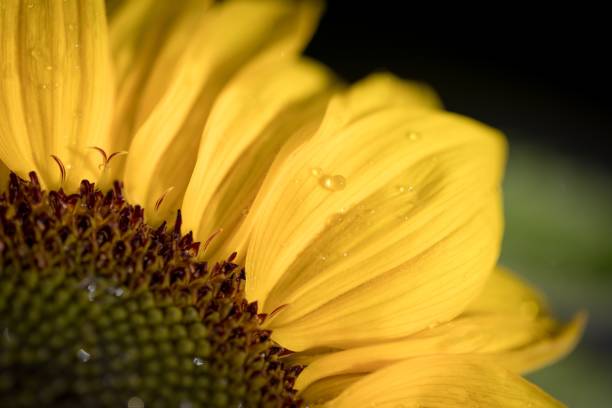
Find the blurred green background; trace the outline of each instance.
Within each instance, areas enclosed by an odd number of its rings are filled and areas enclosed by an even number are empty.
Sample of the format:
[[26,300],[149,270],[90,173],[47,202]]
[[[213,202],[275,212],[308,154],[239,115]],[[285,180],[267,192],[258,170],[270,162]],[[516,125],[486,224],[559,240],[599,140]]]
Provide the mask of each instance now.
[[541,147],[511,142],[509,159],[505,182],[505,201],[506,227],[501,262],[538,286],[547,295],[551,304],[561,317],[568,318],[577,310],[586,309],[589,314],[589,322],[583,339],[573,354],[556,364],[529,376],[531,380],[571,407],[612,407],[612,321],[609,317],[612,307],[612,177],[603,169]]

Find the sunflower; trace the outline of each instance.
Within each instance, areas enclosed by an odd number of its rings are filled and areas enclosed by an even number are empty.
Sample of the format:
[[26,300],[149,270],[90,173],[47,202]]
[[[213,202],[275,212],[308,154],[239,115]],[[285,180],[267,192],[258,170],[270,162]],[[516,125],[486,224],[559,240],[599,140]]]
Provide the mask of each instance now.
[[572,350],[585,324],[581,313],[568,324],[556,322],[539,293],[497,263],[502,230],[500,182],[505,158],[505,140],[499,132],[475,121],[444,111],[435,93],[426,86],[379,73],[348,87],[320,64],[300,56],[322,10],[318,1],[176,1],[136,0],[105,3],[101,0],[6,0],[0,7],[0,171],[4,180],[0,200],[0,399],[2,406],[256,407],[261,406],[391,407],[486,406],[560,406],[558,402],[519,376],[553,361]]

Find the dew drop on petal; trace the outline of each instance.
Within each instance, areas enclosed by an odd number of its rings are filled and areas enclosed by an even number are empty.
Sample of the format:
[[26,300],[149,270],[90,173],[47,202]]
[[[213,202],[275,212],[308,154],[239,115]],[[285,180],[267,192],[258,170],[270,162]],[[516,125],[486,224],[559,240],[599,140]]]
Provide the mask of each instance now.
[[407,134],[408,139],[411,141],[416,141],[420,139],[421,138],[421,134],[418,132],[413,131],[409,131]]
[[346,179],[341,175],[332,175],[334,176],[326,175],[322,175],[319,180],[320,185],[327,190],[332,191],[340,191],[344,189],[346,185]]
[[319,180],[319,184],[320,182],[321,186],[325,188],[325,189],[332,190],[332,177],[328,175],[323,175]]
[[399,193],[404,193],[406,191],[406,187],[403,185],[400,185],[396,186],[396,191]]
[[311,168],[311,174],[316,177],[320,177],[322,173],[322,169],[317,167],[313,168]]
[[440,325],[440,322],[438,321],[434,321],[428,325],[428,329],[433,329]]
[[337,225],[343,222],[344,220],[344,215],[341,213],[335,213],[328,217],[327,224],[328,226],[332,226]]

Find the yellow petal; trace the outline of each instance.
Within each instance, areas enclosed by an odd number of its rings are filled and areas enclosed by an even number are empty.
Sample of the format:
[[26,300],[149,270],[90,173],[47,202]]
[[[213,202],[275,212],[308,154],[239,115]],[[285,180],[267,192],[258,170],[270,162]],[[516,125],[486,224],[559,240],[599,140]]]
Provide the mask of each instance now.
[[435,91],[429,86],[424,83],[413,81],[402,80],[392,74],[382,72],[380,73],[372,74],[356,84],[349,91],[351,95],[346,102],[350,104],[350,109],[356,116],[379,109],[392,106],[409,106],[421,108],[442,109],[442,103]]
[[463,314],[469,315],[485,313],[485,314],[524,315],[528,317],[535,317],[539,314],[543,314],[548,312],[548,307],[542,294],[536,289],[525,282],[506,268],[502,267],[497,267],[487,281],[482,291],[469,305]]
[[[160,75],[168,79],[168,70],[156,67],[145,90],[139,114],[141,125],[135,135],[130,148],[125,177],[126,191],[132,201],[143,203],[150,218],[164,218],[173,213],[180,204],[195,163],[202,131],[212,103],[222,88],[236,71],[254,57],[276,59],[287,57],[298,52],[308,38],[319,11],[318,3],[310,2],[269,1],[231,1],[217,4],[203,14],[180,54],[170,50],[173,55],[179,54],[172,63],[170,79],[165,82],[156,80]],[[172,192],[166,195],[162,206],[155,212],[155,204],[170,188]],[[169,41],[174,48],[182,45],[179,41]],[[142,180],[155,180],[155,183],[143,183]],[[170,59],[161,57],[167,64]]]
[[[320,65],[302,59],[285,59],[279,62],[254,64],[241,71],[220,95],[215,104],[205,128],[196,163],[182,206],[186,228],[194,231],[195,236],[204,242],[215,230],[223,230],[208,249],[207,257],[215,260],[215,251],[224,241],[246,239],[246,234],[239,230],[239,226],[246,220],[249,209],[268,169],[279,151],[291,136],[321,117],[332,90],[333,76]],[[237,249],[226,246],[219,251],[218,257],[226,257]]]
[[568,354],[575,348],[585,329],[587,318],[586,313],[582,312],[577,314],[567,325],[556,327],[554,332],[550,334],[519,348],[494,354],[493,357],[498,363],[516,372],[527,373],[537,370],[559,360]]
[[355,374],[351,375],[342,375],[326,378],[316,382],[306,389],[300,396],[304,401],[307,401],[309,407],[318,407],[323,403],[331,400],[339,396],[347,388],[364,377],[363,375]]
[[[136,116],[144,102],[150,108],[157,103],[170,78],[185,44],[192,35],[203,13],[209,8],[211,1],[203,0],[167,1],[145,0],[123,2],[116,6],[109,23],[109,33],[115,71],[117,93],[112,132],[118,142],[115,148],[122,151],[128,148],[135,127],[141,124],[143,119]],[[147,86],[158,90],[156,98],[149,94],[143,102],[143,94]],[[164,75],[159,75],[160,70],[164,70]]]
[[[488,281],[483,291],[468,307],[463,314],[463,319],[470,319],[479,316],[490,316],[497,319],[497,328],[491,327],[491,352],[495,352],[494,357],[499,363],[512,370],[524,373],[535,370],[559,360],[573,350],[584,330],[586,323],[586,312],[578,313],[568,324],[560,324],[554,320],[542,295],[534,288],[505,268],[497,268]],[[509,332],[506,322],[517,321],[522,325],[522,329],[517,327]],[[523,338],[521,342],[510,344],[506,343],[510,335]]]
[[467,119],[439,111],[404,105],[368,111],[358,99],[368,97],[367,93],[350,93],[333,101],[317,134],[298,149],[269,176],[273,180],[263,185],[256,224],[247,254],[247,297],[259,301],[267,313],[284,307],[270,322],[276,341],[295,351],[318,346],[347,347],[401,337],[422,329],[435,321],[444,321],[456,316],[479,291],[494,263],[499,249],[501,221],[498,187],[504,156],[504,142],[495,131]]
[[404,406],[443,407],[470,407],[474,406],[491,407],[531,407],[535,408],[546,407],[562,407],[563,405],[534,385],[505,369],[477,356],[458,355],[456,356],[428,356],[407,360],[390,366],[365,377],[349,386],[340,396],[325,405],[330,408],[351,408],[365,404],[382,408]]
[[112,144],[108,129],[112,107],[113,91],[104,6],[103,0],[81,1],[3,1],[0,11],[0,73],[0,157],[13,170],[24,176],[31,170],[37,170],[42,184],[56,188],[62,181],[58,163],[50,155],[56,156],[66,169],[65,187],[72,189],[84,178],[95,180],[100,176],[100,156],[88,146],[96,146],[109,150]]
[[[326,101],[331,90],[328,79],[318,94],[316,104],[313,97],[302,106],[287,103],[312,87],[304,86],[316,80],[319,85],[324,72],[304,72],[311,79],[298,86],[302,81],[294,75],[293,81],[287,74],[280,72],[282,64],[278,68],[278,73],[267,67],[261,68],[259,64],[252,64],[256,66],[245,70],[230,88],[219,99],[217,105],[235,106],[232,110],[215,105],[215,109],[227,124],[240,131],[234,151],[245,151],[224,181],[216,188],[218,182],[204,181],[195,174],[211,177],[223,174],[223,165],[235,163],[213,147],[218,140],[212,137],[212,144],[205,135],[198,159],[201,166],[194,171],[183,205],[186,226],[197,231],[196,236],[203,241],[217,231],[221,231],[212,242],[206,255],[212,259],[225,257],[232,252],[238,252],[238,259],[242,261],[253,225],[258,217],[259,202],[253,202],[255,190],[262,185],[262,176],[267,169],[272,176],[276,173],[284,161],[290,158],[296,148],[313,134],[320,123],[320,103]],[[364,94],[368,96],[350,98],[356,103],[351,109],[362,113],[393,105],[437,108],[441,106],[435,93],[424,84],[402,81],[390,74],[373,74],[349,91],[354,95]],[[261,131],[262,124],[269,113],[284,106],[281,117],[272,117],[284,125],[282,129],[272,121]],[[215,130],[208,126],[205,132],[216,130],[217,135],[223,135],[224,144],[234,145],[228,142],[232,129],[223,129],[217,124]],[[277,96],[268,91],[279,87],[281,79],[292,85],[284,90],[277,88]],[[252,94],[238,100],[236,89]],[[240,150],[252,135],[253,141],[247,150]],[[217,158],[217,163],[213,165],[202,159],[208,157]],[[281,150],[270,143],[284,141]],[[271,84],[261,84],[256,80],[248,80],[251,75],[259,80]],[[274,95],[274,100],[266,101],[261,100],[263,94],[268,99]],[[247,102],[259,100],[259,107]],[[200,224],[195,224],[190,220],[200,218]],[[256,150],[256,146],[262,146],[263,151]],[[270,107],[262,112],[263,105]],[[275,77],[266,80],[265,75]],[[248,118],[253,114],[259,117]],[[229,100],[232,95],[236,101]],[[228,112],[235,114],[235,119]],[[202,208],[207,208],[205,215]],[[261,72],[249,74],[256,70]]]
[[483,291],[468,307],[464,313],[451,321],[415,334],[400,340],[307,357],[299,353],[290,359],[299,362],[305,362],[309,364],[297,379],[296,387],[301,390],[322,379],[343,375],[366,374],[404,359],[431,354],[458,354],[473,353],[488,354],[501,365],[516,372],[530,371],[558,359],[569,352],[576,343],[584,324],[584,318],[580,316],[567,326],[561,326],[546,313],[543,302],[537,292],[507,271],[498,268],[488,280]]

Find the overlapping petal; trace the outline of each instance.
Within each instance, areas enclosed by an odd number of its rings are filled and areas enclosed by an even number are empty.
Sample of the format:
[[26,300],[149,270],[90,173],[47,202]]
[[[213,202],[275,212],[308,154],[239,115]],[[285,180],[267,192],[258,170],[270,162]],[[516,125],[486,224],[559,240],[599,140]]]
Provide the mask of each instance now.
[[[177,61],[204,14],[213,2],[205,0],[166,1],[146,0],[120,2],[115,6],[109,22],[110,43],[113,59],[115,74],[116,99],[112,132],[116,142],[114,148],[118,151],[128,148],[134,132],[142,123],[163,94],[169,84]],[[113,163],[113,170],[120,169],[124,163]],[[121,174],[115,170],[114,175]]]
[[560,407],[564,405],[546,394],[542,390],[513,373],[483,357],[470,355],[457,355],[452,357],[444,356],[425,356],[404,361],[390,366],[353,383],[336,398],[324,405],[330,408],[339,408],[361,406],[365,400],[370,406],[383,407],[408,407],[413,406],[434,407],[467,406],[532,408],[549,407]]
[[108,131],[111,119],[113,92],[106,20],[103,0],[81,1],[33,1],[4,0],[0,9],[0,119],[0,158],[14,171],[23,176],[35,169],[42,183],[50,187],[57,187],[61,184],[68,188],[75,188],[82,179],[97,180],[101,173],[100,156],[90,145],[107,149],[113,144]]
[[270,322],[276,340],[290,349],[299,350],[320,346],[349,347],[401,337],[456,316],[479,291],[495,262],[499,248],[501,221],[498,187],[504,158],[504,142],[495,131],[473,121],[434,109],[396,102],[388,107],[379,96],[378,81],[333,99],[318,131],[287,158],[267,181],[254,205],[257,220],[247,254],[247,295],[261,304],[265,313],[282,309]]
[[213,259],[221,259],[239,248],[227,248],[227,241],[234,241],[236,246],[243,247],[248,235],[241,226],[246,219],[253,200],[274,158],[290,139],[318,124],[333,90],[334,77],[320,65],[304,59],[283,59],[279,61],[257,61],[241,71],[236,77],[222,92],[216,102],[205,128],[196,163],[182,205],[186,227],[194,231],[196,237],[203,241],[215,231],[222,230],[207,249],[207,256]]
[[[309,358],[308,365],[298,379],[296,387],[307,392],[309,387],[319,381],[343,375],[364,375],[406,359],[433,354],[442,355],[465,354],[486,354],[499,364],[518,373],[523,373],[552,362],[567,354],[573,347],[580,336],[584,323],[584,316],[578,315],[570,324],[562,325],[552,319],[541,296],[532,288],[504,269],[497,269],[488,280],[483,291],[460,316],[450,322],[433,327],[400,340],[313,356]],[[300,359],[299,354],[290,359]]]
[[[127,193],[132,201],[143,203],[151,219],[160,219],[170,215],[179,207],[195,163],[203,128],[214,100],[231,77],[251,59],[275,59],[286,58],[299,51],[309,37],[319,13],[318,2],[304,2],[293,3],[276,0],[261,1],[230,1],[217,4],[202,14],[191,32],[180,30],[189,37],[185,43],[171,39],[159,58],[171,67],[162,64],[154,69],[150,77],[168,79],[158,81],[153,79],[148,82],[139,109],[139,126],[129,148],[125,181]],[[163,197],[163,204],[160,208],[159,199]],[[168,52],[173,58],[163,57]],[[141,182],[144,180],[155,180],[155,182]]]

